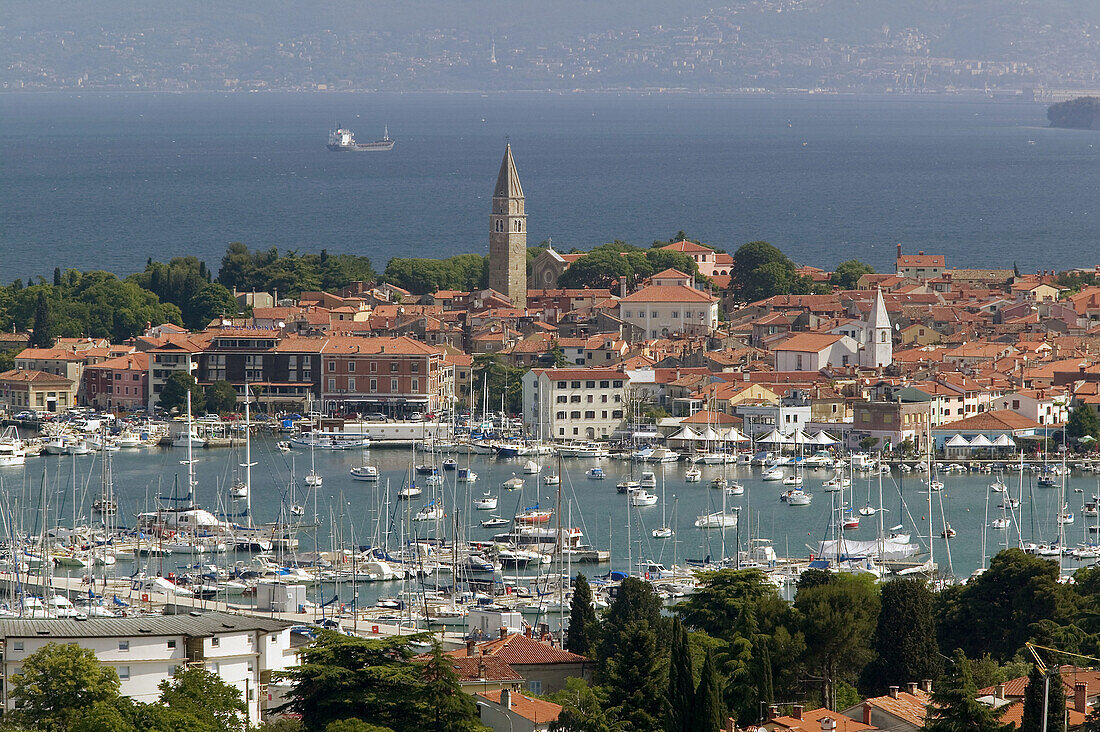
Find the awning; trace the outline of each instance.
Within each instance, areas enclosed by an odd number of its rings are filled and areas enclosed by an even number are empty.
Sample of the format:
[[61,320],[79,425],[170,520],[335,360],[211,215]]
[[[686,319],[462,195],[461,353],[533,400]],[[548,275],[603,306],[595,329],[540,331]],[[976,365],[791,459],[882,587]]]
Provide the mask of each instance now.
[[837,444],[839,441],[833,438],[823,431],[819,431],[811,437],[811,444],[823,446],[828,446]]
[[667,438],[668,440],[685,441],[690,441],[699,440],[700,436],[696,433],[688,426],[684,426],[679,432]]
[[993,441],[992,445],[999,447],[1015,447],[1015,442],[1006,434],[1002,434]]
[[786,436],[777,430],[774,430],[756,441],[759,443],[768,444],[783,444],[786,440]]
[[797,445],[810,444],[810,438],[805,432],[800,429],[798,429],[790,435],[785,438],[784,444]]
[[988,439],[984,434],[979,434],[970,441],[970,448],[984,448],[993,446],[993,442]]
[[952,448],[970,447],[970,443],[960,434],[957,433],[945,443],[945,447]]

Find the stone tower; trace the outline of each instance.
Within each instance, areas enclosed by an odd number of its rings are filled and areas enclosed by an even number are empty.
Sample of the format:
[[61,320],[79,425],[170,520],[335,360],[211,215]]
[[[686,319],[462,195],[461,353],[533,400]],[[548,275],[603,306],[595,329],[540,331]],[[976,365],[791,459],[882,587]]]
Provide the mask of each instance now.
[[892,328],[885,305],[881,289],[877,289],[875,300],[864,327],[864,347],[861,353],[861,366],[867,368],[880,368],[888,366],[892,363]]
[[490,245],[489,287],[508,296],[516,308],[526,309],[526,223],[525,198],[510,148],[507,144],[492,197]]

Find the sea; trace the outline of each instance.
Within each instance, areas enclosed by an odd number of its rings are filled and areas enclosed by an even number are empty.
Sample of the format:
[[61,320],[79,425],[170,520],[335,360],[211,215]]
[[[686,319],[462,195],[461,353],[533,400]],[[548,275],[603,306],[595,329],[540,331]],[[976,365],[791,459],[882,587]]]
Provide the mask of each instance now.
[[[366,254],[380,271],[391,257],[487,253],[489,200],[505,144],[511,142],[527,198],[530,245],[549,240],[558,250],[586,249],[616,239],[643,246],[681,232],[730,252],[749,240],[769,240],[798,262],[827,268],[856,257],[882,271],[891,268],[897,248],[946,254],[949,266],[1042,269],[1093,266],[1100,219],[1100,132],[1048,129],[1043,104],[942,95],[919,96],[615,94],[529,92],[481,94],[107,93],[0,94],[0,282],[50,275],[54,267],[109,270],[124,275],[143,269],[147,260],[194,254],[215,269],[229,242],[240,241],[252,248]],[[327,133],[338,124],[351,128],[361,142],[379,138],[386,127],[398,145],[387,153],[336,153],[326,150]]]

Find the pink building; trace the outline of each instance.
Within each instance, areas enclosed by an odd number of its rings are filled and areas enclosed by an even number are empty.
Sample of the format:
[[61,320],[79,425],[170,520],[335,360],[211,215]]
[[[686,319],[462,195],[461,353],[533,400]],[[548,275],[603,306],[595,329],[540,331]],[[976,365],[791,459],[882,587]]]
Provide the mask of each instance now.
[[111,411],[140,409],[146,407],[149,367],[149,355],[145,352],[134,352],[92,365],[86,366],[83,372],[85,401],[90,405]]

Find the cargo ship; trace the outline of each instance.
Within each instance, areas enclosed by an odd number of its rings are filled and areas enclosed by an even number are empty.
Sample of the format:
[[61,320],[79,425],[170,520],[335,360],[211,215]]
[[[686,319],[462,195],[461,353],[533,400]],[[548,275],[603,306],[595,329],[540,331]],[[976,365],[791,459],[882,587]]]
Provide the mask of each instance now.
[[330,132],[327,148],[331,151],[350,151],[357,152],[380,151],[389,151],[393,149],[396,141],[388,137],[388,128],[385,129],[383,139],[364,143],[355,142],[353,133],[348,129],[339,127],[334,131]]

